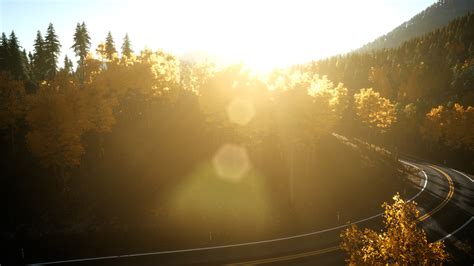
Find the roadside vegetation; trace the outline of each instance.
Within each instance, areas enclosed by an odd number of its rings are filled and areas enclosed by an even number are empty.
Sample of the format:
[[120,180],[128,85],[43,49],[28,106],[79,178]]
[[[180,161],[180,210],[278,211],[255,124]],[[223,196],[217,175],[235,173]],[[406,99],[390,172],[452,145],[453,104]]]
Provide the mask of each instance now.
[[393,198],[393,204],[385,203],[381,206],[385,209],[383,217],[385,230],[379,232],[369,229],[359,229],[356,225],[352,225],[341,233],[342,242],[340,247],[347,252],[348,257],[345,261],[350,265],[385,265],[389,264],[398,265],[440,265],[447,261],[448,255],[444,250],[444,243],[441,241],[429,243],[425,232],[416,226],[420,215],[416,202],[410,202],[403,200],[398,193]]
[[[435,32],[406,43],[400,48],[365,54],[351,54],[291,68],[276,70],[262,78],[243,65],[217,66],[210,62],[188,62],[162,50],[133,51],[132,40],[127,34],[118,50],[110,31],[94,52],[85,22],[78,23],[74,33],[75,64],[67,57],[59,64],[59,42],[53,24],[49,25],[44,36],[39,30],[32,53],[22,49],[14,31],[8,37],[3,33],[0,42],[0,92],[1,164],[0,205],[6,216],[0,222],[4,242],[26,247],[28,259],[47,257],[45,250],[56,250],[54,257],[97,255],[115,252],[192,246],[253,240],[318,229],[373,214],[380,203],[400,190],[410,197],[414,192],[405,184],[403,167],[397,160],[400,153],[429,154],[439,160],[446,150],[464,156],[463,169],[472,169],[474,112],[471,87],[474,62],[472,27],[474,17],[470,14]],[[385,205],[388,234],[397,234],[393,221],[414,229],[413,234],[423,240],[424,234],[415,230],[412,220],[392,219],[393,215],[418,216],[414,206],[397,196],[394,205]],[[354,262],[378,261],[393,262],[382,246],[392,243],[387,235],[376,235],[382,240],[366,248],[378,253],[352,253]],[[350,252],[355,252],[352,246],[363,247],[377,234],[368,230],[364,234],[351,226],[344,247]],[[442,246],[425,244],[420,250],[432,249],[438,260],[427,254],[427,263],[444,261]],[[71,238],[76,245],[95,243],[78,255],[75,244],[65,244]],[[453,31],[465,33],[453,39]],[[170,235],[174,230],[183,235]],[[410,258],[400,264],[414,262]]]

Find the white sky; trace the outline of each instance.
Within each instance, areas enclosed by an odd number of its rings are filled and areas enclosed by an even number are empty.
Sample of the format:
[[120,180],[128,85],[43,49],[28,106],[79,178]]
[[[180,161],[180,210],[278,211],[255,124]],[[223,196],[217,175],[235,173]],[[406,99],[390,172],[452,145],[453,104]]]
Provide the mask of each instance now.
[[60,38],[63,53],[73,56],[71,48],[73,35],[76,23],[85,21],[91,34],[93,51],[99,42],[105,39],[107,31],[111,31],[119,48],[126,31],[130,36],[135,52],[146,46],[153,49],[161,48],[178,55],[196,52],[208,53],[226,62],[242,61],[257,68],[266,68],[308,61],[346,52],[357,48],[394,28],[432,4],[435,0],[359,0],[355,1],[333,0],[322,1],[318,0],[201,0],[141,1],[45,0],[1,0],[1,19],[0,30],[8,34],[14,29],[20,40],[20,44],[28,50],[32,50],[32,45],[38,29],[44,33],[49,22],[53,23]]

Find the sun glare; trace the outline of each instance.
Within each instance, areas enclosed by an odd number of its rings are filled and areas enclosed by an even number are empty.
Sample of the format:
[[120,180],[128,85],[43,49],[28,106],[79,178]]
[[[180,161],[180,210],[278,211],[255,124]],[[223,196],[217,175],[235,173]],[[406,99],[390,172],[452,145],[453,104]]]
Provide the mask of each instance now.
[[228,181],[235,182],[240,181],[243,176],[248,172],[250,168],[250,164],[246,149],[237,145],[233,144],[226,144],[220,148],[215,155],[212,161],[214,168],[216,172],[219,177]]
[[0,265],[39,265],[72,263],[122,265],[198,265],[231,264],[236,265],[281,264],[441,265],[445,262],[473,266],[474,230],[472,221],[474,158],[474,0],[199,0],[0,0],[1,27],[0,50],[0,153],[4,165],[0,169],[1,239],[6,244],[0,259]]
[[[368,28],[362,25],[379,17],[361,16],[356,19],[350,19],[362,9],[372,6],[381,6],[377,2],[365,1],[358,3],[347,2],[344,9],[340,9],[331,1],[216,1],[211,0],[197,1],[182,1],[158,1],[149,3],[150,7],[145,9],[132,19],[124,21],[120,19],[119,24],[130,33],[134,29],[141,28],[141,33],[131,34],[138,43],[145,43],[152,47],[158,47],[177,54],[187,54],[191,51],[201,51],[225,64],[242,63],[257,72],[268,72],[272,69],[309,61],[347,51],[366,43],[368,35],[375,37],[382,31],[377,23]],[[156,10],[167,10],[156,17]],[[356,32],[347,29],[358,27]],[[177,19],[176,14],[186,19]]]

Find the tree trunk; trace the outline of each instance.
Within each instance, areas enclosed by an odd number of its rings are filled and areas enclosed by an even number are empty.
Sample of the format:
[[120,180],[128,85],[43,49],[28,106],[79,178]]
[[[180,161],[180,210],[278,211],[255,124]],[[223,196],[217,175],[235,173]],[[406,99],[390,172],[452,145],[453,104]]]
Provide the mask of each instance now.
[[295,155],[295,147],[293,143],[292,143],[290,147],[290,158],[289,162],[290,168],[289,180],[290,192],[290,202],[293,203],[294,203],[294,185],[295,165],[294,159]]
[[16,127],[12,126],[10,128],[10,133],[11,149],[13,155],[17,154],[16,153],[15,144],[15,128]]
[[55,181],[57,191],[59,192],[61,190],[60,187],[60,178],[58,170],[58,166],[55,164],[53,167],[53,173]]

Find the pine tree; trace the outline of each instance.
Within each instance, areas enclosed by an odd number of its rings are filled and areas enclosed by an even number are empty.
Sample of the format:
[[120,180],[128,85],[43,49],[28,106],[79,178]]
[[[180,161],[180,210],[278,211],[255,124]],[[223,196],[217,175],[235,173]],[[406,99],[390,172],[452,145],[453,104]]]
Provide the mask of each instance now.
[[57,71],[57,63],[61,45],[60,44],[52,23],[50,23],[47,29],[47,32],[44,41],[44,47],[45,55],[47,70],[46,75],[48,79],[53,79]]
[[125,57],[130,58],[133,51],[131,48],[131,43],[128,34],[126,34],[124,38],[124,39],[121,49],[122,47],[122,56],[127,56]]
[[32,51],[29,51],[27,57],[28,55],[28,59],[32,68],[33,71],[33,66],[34,58],[33,54],[30,52]]
[[15,79],[21,80],[25,78],[24,68],[22,62],[22,57],[19,42],[14,32],[15,31],[12,31],[8,40],[8,52],[9,56],[7,58],[7,63],[8,69],[11,73]]
[[112,60],[114,56],[117,52],[113,39],[113,38],[110,31],[109,31],[106,38],[105,47],[106,58],[109,60]]
[[34,44],[33,60],[32,62],[33,66],[33,70],[35,77],[36,80],[44,80],[46,77],[46,62],[44,46],[44,40],[42,36],[40,31],[37,31],[37,35]]
[[2,35],[0,41],[0,71],[6,71],[8,68],[7,64],[9,55],[8,52],[8,40],[4,32],[2,32]]
[[23,71],[25,74],[25,79],[30,81],[33,75],[31,65],[31,63],[29,59],[25,49],[23,49],[22,54],[21,53]]
[[84,78],[84,64],[85,58],[86,58],[90,48],[91,43],[89,34],[86,28],[86,26],[84,22],[81,24],[77,23],[76,28],[74,35],[74,43],[72,47],[75,53],[79,58],[78,64],[79,63],[78,69],[79,67],[81,70],[77,72],[80,74],[79,80],[82,82]]
[[64,59],[64,70],[67,74],[71,74],[73,71],[73,66],[72,62],[67,56],[67,54]]

